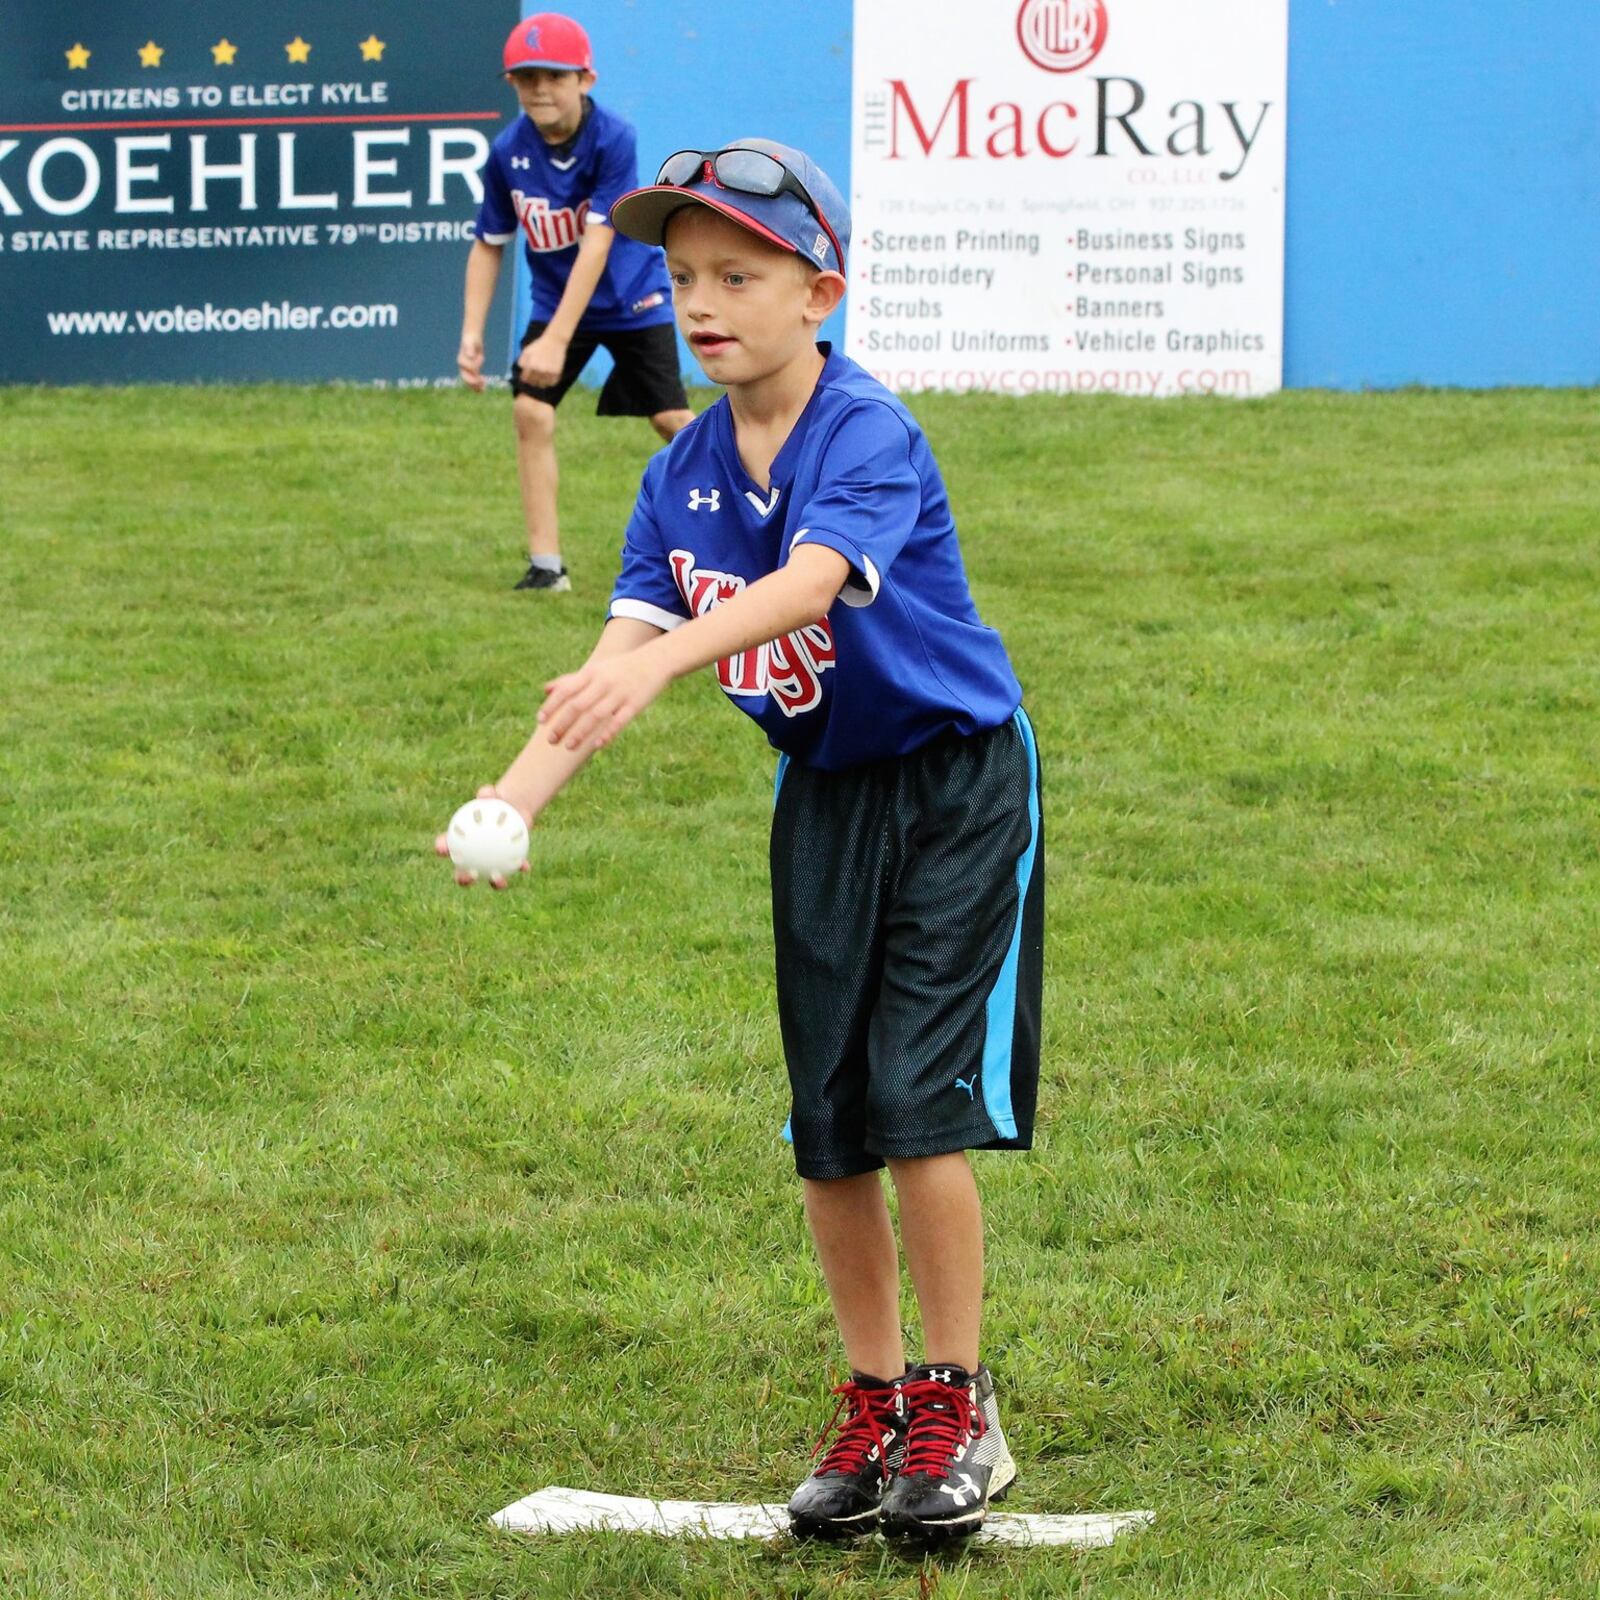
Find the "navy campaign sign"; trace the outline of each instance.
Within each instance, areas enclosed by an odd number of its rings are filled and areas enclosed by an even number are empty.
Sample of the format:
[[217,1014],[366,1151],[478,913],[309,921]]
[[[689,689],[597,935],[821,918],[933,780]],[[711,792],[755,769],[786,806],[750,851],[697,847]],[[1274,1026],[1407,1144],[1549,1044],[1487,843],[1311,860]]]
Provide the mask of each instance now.
[[49,4],[25,0],[0,19],[0,380],[56,383],[331,378],[399,383],[453,381],[464,270],[489,142],[517,108],[497,73],[502,39],[517,17],[516,0],[299,0],[267,7],[228,3],[199,7],[176,0]]

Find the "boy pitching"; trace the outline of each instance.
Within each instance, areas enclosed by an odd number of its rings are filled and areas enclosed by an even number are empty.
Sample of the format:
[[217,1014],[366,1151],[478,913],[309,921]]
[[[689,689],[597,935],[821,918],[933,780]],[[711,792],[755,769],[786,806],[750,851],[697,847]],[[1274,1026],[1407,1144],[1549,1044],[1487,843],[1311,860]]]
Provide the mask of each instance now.
[[[535,734],[494,789],[532,821],[592,751],[608,743],[678,677],[713,664],[722,688],[779,750],[771,857],[779,1016],[792,1093],[790,1132],[809,1222],[852,1374],[840,1388],[830,1447],[789,1501],[795,1532],[840,1538],[875,1531],[920,1543],[971,1534],[1015,1475],[979,1349],[984,1239],[969,1150],[1029,1148],[1037,1086],[1043,899],[1038,755],[1001,639],[980,621],[968,589],[943,483],[925,438],[904,405],[855,364],[813,340],[844,294],[849,215],[834,185],[802,152],[750,139],[718,151],[674,154],[653,185],[620,198],[610,212],[619,233],[665,246],[678,324],[722,398],[649,463],[629,526],[608,621],[586,665],[550,683]],[[879,1171],[887,1165],[899,1199],[901,1242],[921,1313],[923,1358],[907,1368],[899,1315],[900,1260]]]
[[598,398],[599,415],[647,416],[661,438],[669,440],[692,419],[679,371],[669,287],[659,250],[616,236],[608,215],[615,199],[638,183],[635,134],[629,122],[597,105],[587,93],[596,81],[589,39],[576,21],[546,12],[516,25],[503,48],[504,71],[525,114],[496,138],[482,173],[484,193],[466,269],[464,318],[457,366],[465,383],[480,391],[485,387],[483,334],[505,244],[521,231],[532,283],[532,314],[510,376],[516,430],[519,482],[529,550],[529,569],[514,587],[556,593],[571,589],[560,551],[557,505],[556,408],[600,344],[616,363]]

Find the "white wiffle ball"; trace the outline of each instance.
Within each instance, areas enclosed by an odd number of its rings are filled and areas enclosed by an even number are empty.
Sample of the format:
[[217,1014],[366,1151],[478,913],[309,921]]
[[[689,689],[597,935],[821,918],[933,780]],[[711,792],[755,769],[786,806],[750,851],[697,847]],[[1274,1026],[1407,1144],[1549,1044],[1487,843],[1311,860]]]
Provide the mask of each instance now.
[[520,868],[528,853],[528,831],[522,817],[513,806],[499,798],[472,800],[455,811],[446,830],[450,857],[455,867],[487,877],[508,877]]

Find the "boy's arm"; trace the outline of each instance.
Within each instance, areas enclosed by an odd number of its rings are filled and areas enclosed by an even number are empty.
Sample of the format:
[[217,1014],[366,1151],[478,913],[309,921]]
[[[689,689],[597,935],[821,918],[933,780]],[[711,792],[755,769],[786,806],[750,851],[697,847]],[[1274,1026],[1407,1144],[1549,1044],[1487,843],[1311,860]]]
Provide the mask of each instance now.
[[603,659],[594,656],[580,670],[551,681],[539,716],[540,728],[528,748],[543,743],[578,761],[607,744],[676,678],[792,633],[825,617],[853,569],[844,556],[826,546],[805,544],[792,549],[786,564],[709,612],[620,655]]
[[[586,761],[593,750],[574,751],[551,743],[536,731],[496,785],[478,790],[478,798],[503,798],[515,807],[531,826],[535,818]],[[607,623],[581,672],[607,659],[635,651],[661,636],[661,630],[648,623],[628,618],[614,618]],[[435,840],[436,853],[448,856],[448,840],[442,832]],[[468,887],[474,880],[473,873],[457,872],[457,882]],[[490,878],[493,887],[505,887],[505,878]]]
[[462,381],[480,393],[486,385],[482,372],[484,356],[483,333],[498,278],[504,245],[489,243],[480,238],[473,242],[466,269],[463,323],[457,362]]
[[522,351],[518,364],[524,382],[534,387],[547,387],[557,382],[565,364],[568,346],[603,274],[615,234],[611,226],[590,222],[580,239],[577,255],[559,303],[544,332]]

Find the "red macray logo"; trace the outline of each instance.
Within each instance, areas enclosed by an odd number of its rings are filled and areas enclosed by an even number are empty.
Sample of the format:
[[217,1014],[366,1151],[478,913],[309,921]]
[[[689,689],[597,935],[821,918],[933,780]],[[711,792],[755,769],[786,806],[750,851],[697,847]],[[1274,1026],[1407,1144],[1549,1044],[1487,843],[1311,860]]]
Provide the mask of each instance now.
[[1017,14],[1017,38],[1027,57],[1044,70],[1061,73],[1077,71],[1091,62],[1104,46],[1109,26],[1105,0],[1024,0]]

